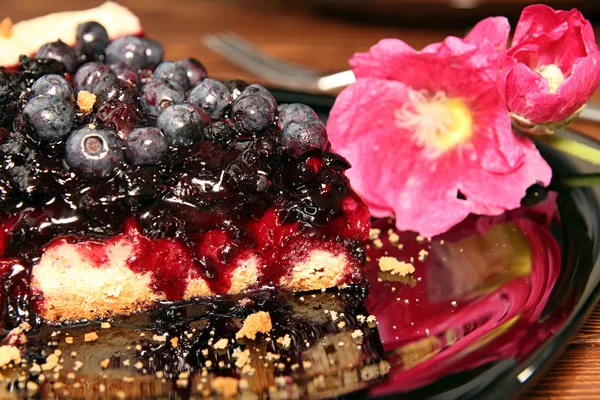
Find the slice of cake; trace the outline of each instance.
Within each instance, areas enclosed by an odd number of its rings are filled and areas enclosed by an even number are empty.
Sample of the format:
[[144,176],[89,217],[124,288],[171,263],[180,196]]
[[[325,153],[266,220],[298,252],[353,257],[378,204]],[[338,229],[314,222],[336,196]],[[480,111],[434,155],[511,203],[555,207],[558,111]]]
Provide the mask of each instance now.
[[[174,62],[163,61],[163,48],[154,40],[132,36],[114,37],[87,11],[85,23],[77,16],[73,42],[61,31],[62,40],[43,44],[32,58],[22,56],[17,64],[2,69],[0,79],[0,270],[4,288],[4,320],[15,323],[31,313],[50,323],[102,318],[146,310],[161,302],[172,302],[274,288],[284,291],[306,291],[364,282],[364,242],[368,237],[370,215],[363,201],[353,193],[343,172],[350,166],[342,157],[329,151],[326,129],[313,110],[301,104],[277,105],[267,88],[238,81],[221,82],[207,77],[203,65],[192,57]],[[100,20],[128,21],[126,17],[101,14]],[[139,24],[122,30],[139,32]],[[113,13],[127,12],[112,4]],[[14,55],[4,53],[2,60],[10,61]],[[22,22],[32,29],[34,22]]]

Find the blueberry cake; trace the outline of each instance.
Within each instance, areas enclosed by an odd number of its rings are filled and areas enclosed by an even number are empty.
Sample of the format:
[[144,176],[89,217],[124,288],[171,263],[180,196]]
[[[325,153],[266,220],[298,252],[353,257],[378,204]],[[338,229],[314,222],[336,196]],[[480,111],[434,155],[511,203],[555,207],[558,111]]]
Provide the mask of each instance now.
[[0,77],[0,217],[0,278],[3,284],[4,324],[15,323],[29,314],[50,323],[98,319],[150,309],[157,304],[248,292],[269,288],[284,291],[303,291],[364,283],[364,243],[369,233],[369,212],[360,198],[352,191],[343,171],[350,167],[345,159],[331,151],[325,128],[313,110],[302,104],[278,104],[266,88],[238,80],[223,82],[209,78],[202,64],[193,58],[164,62],[162,45],[152,39],[131,35],[116,37],[95,20],[76,24],[72,43],[67,39],[42,44],[35,54],[22,55],[16,64],[2,67]]

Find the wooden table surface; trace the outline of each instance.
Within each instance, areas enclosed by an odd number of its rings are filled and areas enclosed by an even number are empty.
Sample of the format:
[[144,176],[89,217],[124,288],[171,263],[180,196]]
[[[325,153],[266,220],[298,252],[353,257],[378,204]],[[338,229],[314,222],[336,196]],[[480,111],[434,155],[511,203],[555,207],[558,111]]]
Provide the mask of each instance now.
[[[197,57],[205,64],[211,76],[224,79],[239,78],[259,83],[260,79],[234,66],[218,55],[205,48],[201,41],[201,34],[226,31],[233,31],[242,35],[269,53],[284,59],[332,72],[347,69],[347,58],[357,51],[364,51],[380,39],[386,37],[398,37],[418,48],[451,34],[461,36],[465,30],[385,27],[369,24],[363,24],[315,14],[303,9],[277,6],[276,2],[252,2],[181,0],[160,1],[138,0],[120,0],[121,4],[129,6],[141,19],[147,35],[159,39],[166,47],[166,59],[175,59],[191,56]],[[535,387],[523,395],[522,399],[600,399],[600,307],[597,307],[581,331],[575,336],[565,352]],[[101,0],[28,0],[24,1],[5,1],[0,8],[0,18],[9,16],[16,21],[55,11],[88,8],[99,4]],[[592,130],[590,134],[600,139],[600,132]],[[594,98],[600,99],[598,92]]]

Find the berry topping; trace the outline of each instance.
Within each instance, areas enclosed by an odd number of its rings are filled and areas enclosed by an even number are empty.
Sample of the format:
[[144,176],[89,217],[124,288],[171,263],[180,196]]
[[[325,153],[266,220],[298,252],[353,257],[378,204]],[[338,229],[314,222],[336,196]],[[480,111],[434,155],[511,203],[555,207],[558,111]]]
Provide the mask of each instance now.
[[135,36],[125,36],[117,39],[110,44],[106,49],[106,63],[110,65],[120,62],[124,62],[136,70],[137,70],[149,67],[150,61],[147,54],[148,50],[147,42]]
[[1,104],[5,103],[8,99],[9,93],[9,87],[8,82],[4,75],[0,71],[0,104]]
[[187,103],[203,111],[214,120],[219,119],[222,117],[232,100],[231,95],[224,84],[214,79],[206,78],[200,83],[188,94]]
[[137,100],[137,94],[134,86],[122,80],[114,78],[115,79],[107,79],[95,86],[93,93],[102,101],[110,101],[115,100],[130,104],[136,104]]
[[41,76],[33,85],[31,91],[33,96],[50,95],[57,96],[66,101],[69,101],[73,95],[73,91],[70,85],[64,77],[54,74]]
[[301,156],[307,152],[313,150],[325,150],[327,146],[328,142],[326,129],[322,122],[315,120],[304,122],[291,122],[286,125],[282,132],[282,141],[289,154],[296,158]]
[[84,60],[88,61],[102,59],[104,55],[105,50],[109,43],[109,36],[104,26],[94,21],[90,21],[78,25],[76,35],[76,49],[81,55]]
[[116,77],[124,81],[133,85],[137,85],[140,80],[139,76],[136,70],[135,70],[127,64],[123,62],[119,62],[110,66]]
[[176,82],[184,91],[188,89],[190,85],[186,69],[174,62],[170,61],[164,61],[158,65],[154,72],[154,79],[159,79],[172,80]]
[[238,98],[233,104],[232,111],[232,115],[236,125],[240,130],[251,133],[256,133],[261,132],[274,122],[275,116],[274,107],[264,97],[256,95],[246,95]]
[[46,44],[41,47],[36,54],[36,58],[45,59],[53,59],[63,64],[68,72],[73,72],[77,70],[78,64],[77,56],[75,50],[63,42],[59,40],[58,41]]
[[252,95],[261,97],[268,101],[274,111],[277,109],[277,104],[275,99],[269,91],[264,87],[258,84],[253,84],[248,86],[242,91],[238,97],[239,98]]
[[138,113],[135,105],[117,100],[110,100],[102,103],[97,109],[97,114],[98,120],[102,122],[105,126],[118,132],[120,137],[123,138],[132,131],[138,119]]
[[191,86],[195,86],[197,84],[207,77],[207,73],[205,67],[199,61],[194,58],[186,58],[175,62],[179,65],[182,66],[185,70]]
[[23,117],[37,139],[44,141],[51,142],[59,141],[69,133],[73,126],[74,114],[73,106],[60,97],[52,95],[42,95],[29,100],[23,110]]
[[172,81],[162,80],[152,80],[144,85],[140,97],[140,106],[143,113],[153,116],[158,116],[168,107],[175,104],[180,104],[184,102],[185,95],[183,89],[178,85]]
[[115,76],[110,67],[100,62],[89,62],[80,67],[75,74],[73,81],[75,92],[85,90],[91,93],[95,87],[97,85],[106,80],[114,80]]
[[232,98],[232,100],[236,100],[240,95],[248,86],[248,85],[245,81],[241,80],[237,79],[239,80],[231,80],[224,83],[227,88],[231,94]]
[[223,121],[218,121],[209,125],[205,130],[204,134],[206,139],[213,141],[213,142],[226,143],[233,139],[235,135],[234,131],[229,124]]
[[163,133],[157,128],[149,127],[135,129],[131,132],[125,141],[125,149],[127,157],[130,163],[134,165],[152,165],[159,164],[165,156],[168,149],[168,145]]
[[293,122],[303,122],[315,120],[318,120],[318,116],[313,109],[306,105],[298,103],[294,103],[290,104],[283,104],[278,107],[278,116],[277,125],[282,131],[288,123]]
[[164,54],[164,49],[160,43],[152,39],[148,38],[144,38],[143,41],[146,46],[147,65],[143,68],[149,68],[153,69],[157,67],[163,60]]
[[194,107],[186,104],[179,104],[168,107],[159,117],[157,121],[157,127],[163,132],[168,144],[174,147],[183,148],[189,147],[195,143],[203,139],[204,133],[203,134],[205,122],[202,117]]
[[74,170],[89,178],[96,177],[104,178],[112,176],[120,166],[123,161],[124,157],[121,140],[115,131],[103,128],[98,128],[92,125],[89,125],[74,132],[69,136],[66,142],[65,149],[66,163]]

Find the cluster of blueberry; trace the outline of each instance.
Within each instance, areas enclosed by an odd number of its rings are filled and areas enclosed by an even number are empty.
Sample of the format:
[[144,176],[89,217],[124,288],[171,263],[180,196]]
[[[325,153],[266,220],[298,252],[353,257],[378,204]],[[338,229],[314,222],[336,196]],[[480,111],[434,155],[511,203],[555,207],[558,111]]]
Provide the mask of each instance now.
[[[163,47],[154,40],[129,36],[119,38],[111,42],[103,26],[93,21],[78,25],[76,47],[72,48],[60,41],[43,45],[36,55],[37,59],[57,60],[72,77],[71,83],[61,74],[45,74],[38,78],[25,92],[26,101],[22,109],[20,119],[23,128],[34,142],[55,146],[64,145],[64,158],[68,168],[81,176],[94,179],[113,177],[127,161],[133,165],[157,165],[163,163],[170,152],[189,148],[202,140],[214,140],[224,142],[238,138],[256,138],[276,125],[281,131],[281,140],[291,157],[298,158],[312,150],[326,150],[328,143],[325,127],[310,107],[297,104],[278,106],[270,91],[259,85],[248,85],[241,81],[221,82],[207,77],[206,71],[200,62],[191,58],[175,61],[163,61]],[[84,92],[94,96],[93,111],[88,115],[76,106],[75,100]],[[0,99],[9,86],[5,77],[0,74]]]

